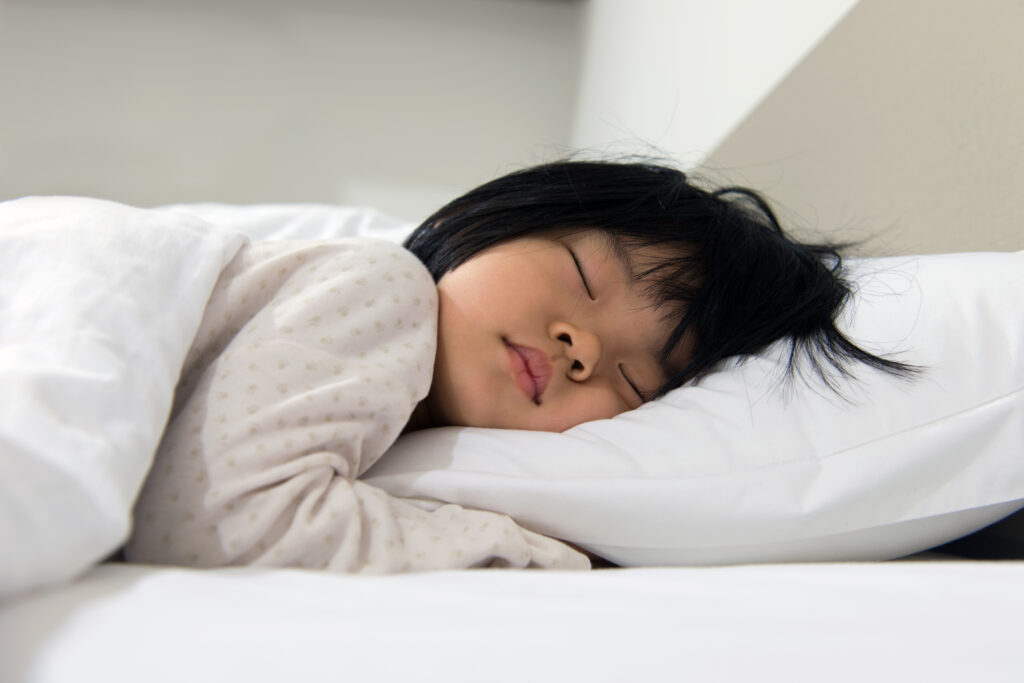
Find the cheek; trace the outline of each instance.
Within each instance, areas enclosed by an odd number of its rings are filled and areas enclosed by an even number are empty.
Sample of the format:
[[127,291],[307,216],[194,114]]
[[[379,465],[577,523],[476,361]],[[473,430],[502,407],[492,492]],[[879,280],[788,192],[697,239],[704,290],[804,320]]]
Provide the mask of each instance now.
[[626,411],[630,408],[625,405],[613,390],[596,389],[589,392],[581,392],[552,412],[550,426],[543,428],[547,431],[553,431],[562,432],[585,422],[611,418]]
[[442,420],[446,425],[471,425],[473,408],[481,403],[485,393],[480,385],[479,373],[473,372],[476,359],[472,353],[473,347],[467,344],[466,336],[459,330],[441,324],[439,328],[438,344],[430,395],[430,401],[435,418]]
[[443,276],[438,284],[439,294],[449,300],[449,305],[457,308],[478,322],[481,318],[489,320],[508,317],[537,301],[546,301],[562,282],[554,283],[552,274],[556,269],[544,252],[530,252],[528,257],[487,252],[464,263]]
[[435,365],[433,382],[427,399],[431,414],[440,426],[474,426],[479,420],[479,406],[487,404],[481,402],[481,392],[477,386],[472,375],[460,371],[461,366],[439,356]]

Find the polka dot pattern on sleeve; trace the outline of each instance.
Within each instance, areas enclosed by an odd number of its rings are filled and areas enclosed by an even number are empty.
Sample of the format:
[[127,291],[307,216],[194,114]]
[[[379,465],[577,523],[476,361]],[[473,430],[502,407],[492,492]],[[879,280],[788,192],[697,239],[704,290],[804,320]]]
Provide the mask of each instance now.
[[[243,250],[225,270],[210,300],[176,396],[175,411],[137,508],[136,527],[130,548],[161,560],[189,564],[221,564],[241,558],[282,531],[273,524],[299,496],[309,496],[333,478],[354,479],[374,463],[400,433],[417,402],[427,394],[436,340],[436,295],[431,277],[413,256],[396,245],[370,240],[339,240],[327,242],[255,244]],[[226,539],[225,529],[245,526],[245,532]]]

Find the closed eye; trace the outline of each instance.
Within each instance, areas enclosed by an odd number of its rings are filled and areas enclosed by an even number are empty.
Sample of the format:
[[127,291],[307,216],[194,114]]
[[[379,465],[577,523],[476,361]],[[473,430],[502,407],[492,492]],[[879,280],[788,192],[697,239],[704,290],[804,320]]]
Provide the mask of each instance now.
[[586,276],[579,260],[572,248],[567,245],[565,245],[571,257],[580,276],[582,283],[587,294],[590,299],[595,299]]
[[645,392],[641,391],[628,375],[621,364],[618,366],[621,374],[625,380],[643,404],[649,400]]

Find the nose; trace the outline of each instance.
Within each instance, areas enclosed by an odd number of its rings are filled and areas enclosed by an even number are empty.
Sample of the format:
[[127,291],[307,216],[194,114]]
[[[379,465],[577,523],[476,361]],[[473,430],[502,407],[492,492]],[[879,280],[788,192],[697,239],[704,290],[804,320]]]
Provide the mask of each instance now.
[[595,371],[601,355],[601,345],[598,336],[592,332],[566,322],[557,322],[550,325],[549,332],[551,337],[561,343],[563,352],[570,362],[567,374],[571,380],[582,382],[591,376]]

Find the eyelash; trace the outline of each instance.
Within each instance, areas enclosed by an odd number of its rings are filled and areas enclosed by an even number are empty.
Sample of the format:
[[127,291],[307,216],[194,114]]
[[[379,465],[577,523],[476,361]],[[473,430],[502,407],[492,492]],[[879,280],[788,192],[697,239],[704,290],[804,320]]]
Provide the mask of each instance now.
[[567,248],[579,274],[584,287],[589,298],[593,300],[594,298],[593,294],[579,260],[573,250],[567,246]]
[[633,382],[626,373],[620,363],[619,370],[623,377],[627,383],[643,403],[648,401],[645,395]]

